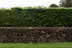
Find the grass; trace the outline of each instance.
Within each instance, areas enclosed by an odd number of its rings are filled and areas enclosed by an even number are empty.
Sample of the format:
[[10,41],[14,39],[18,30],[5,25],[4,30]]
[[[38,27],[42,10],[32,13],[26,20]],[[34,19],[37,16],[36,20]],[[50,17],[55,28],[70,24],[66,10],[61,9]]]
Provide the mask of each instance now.
[[22,43],[0,43],[0,48],[72,48],[72,43],[35,43],[37,44],[30,43],[26,44]]

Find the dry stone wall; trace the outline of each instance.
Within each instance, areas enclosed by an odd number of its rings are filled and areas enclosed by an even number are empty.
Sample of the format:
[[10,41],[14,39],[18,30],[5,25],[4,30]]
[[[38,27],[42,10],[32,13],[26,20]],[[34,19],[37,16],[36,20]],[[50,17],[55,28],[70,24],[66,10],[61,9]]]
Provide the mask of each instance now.
[[72,42],[72,27],[31,27],[33,28],[29,27],[0,27],[0,42],[3,43],[25,43],[34,42],[32,43],[41,42]]

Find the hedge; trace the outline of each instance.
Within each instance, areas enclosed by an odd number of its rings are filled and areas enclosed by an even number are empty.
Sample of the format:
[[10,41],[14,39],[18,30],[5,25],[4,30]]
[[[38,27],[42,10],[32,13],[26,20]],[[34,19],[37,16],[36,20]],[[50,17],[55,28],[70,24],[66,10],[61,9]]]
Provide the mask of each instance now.
[[30,8],[26,9],[22,8],[12,8],[10,9],[0,9],[0,27],[71,27],[72,25],[72,9],[68,9],[60,8],[62,9],[58,8],[54,9],[55,8],[51,9],[53,8],[45,8],[47,9],[39,8],[35,9],[37,8]]

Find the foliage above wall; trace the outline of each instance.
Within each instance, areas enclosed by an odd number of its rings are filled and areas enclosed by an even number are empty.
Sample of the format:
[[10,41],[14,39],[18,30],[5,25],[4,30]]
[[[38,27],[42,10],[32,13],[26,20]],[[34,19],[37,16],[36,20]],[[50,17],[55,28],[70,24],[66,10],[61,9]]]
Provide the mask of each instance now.
[[72,9],[62,8],[22,8],[14,7],[16,8],[6,9],[0,9],[0,27],[68,27],[72,26]]

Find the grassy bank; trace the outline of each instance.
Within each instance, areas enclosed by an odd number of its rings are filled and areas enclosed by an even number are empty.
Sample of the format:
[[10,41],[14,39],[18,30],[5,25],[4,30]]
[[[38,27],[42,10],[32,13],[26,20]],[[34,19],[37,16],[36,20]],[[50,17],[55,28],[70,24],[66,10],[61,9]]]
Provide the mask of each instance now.
[[27,44],[19,43],[13,43],[15,44],[11,43],[0,43],[0,48],[72,48],[72,43],[39,43],[33,44],[31,43]]

